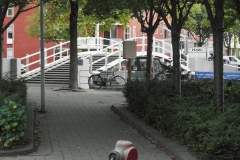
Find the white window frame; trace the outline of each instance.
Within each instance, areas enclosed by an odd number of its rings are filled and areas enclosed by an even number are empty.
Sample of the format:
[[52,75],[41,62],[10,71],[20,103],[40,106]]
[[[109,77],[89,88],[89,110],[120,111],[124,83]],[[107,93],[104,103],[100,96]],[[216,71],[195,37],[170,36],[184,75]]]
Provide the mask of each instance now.
[[[7,48],[7,58],[14,58],[14,52],[13,48]],[[9,56],[10,55],[12,56]]]
[[[13,13],[14,9],[12,8],[8,8],[7,13],[7,17],[12,17],[13,15]],[[11,9],[11,14],[9,14],[9,12]]]
[[133,26],[133,38],[136,38],[136,26]]
[[126,30],[123,31],[125,31],[124,36],[125,39],[131,38],[131,30],[130,26],[126,26],[128,27],[124,29]]
[[[11,24],[7,29],[7,33],[6,31],[7,35],[7,42],[5,43],[9,44],[13,44],[13,24]],[[11,34],[11,37],[8,35]]]

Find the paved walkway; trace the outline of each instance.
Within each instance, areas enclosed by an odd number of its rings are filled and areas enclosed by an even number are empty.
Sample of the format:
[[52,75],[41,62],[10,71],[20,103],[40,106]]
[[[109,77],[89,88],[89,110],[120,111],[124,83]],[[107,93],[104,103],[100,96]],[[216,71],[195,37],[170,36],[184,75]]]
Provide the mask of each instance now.
[[[109,152],[114,149],[116,141],[121,140],[127,140],[131,141],[138,151],[139,160],[172,160],[171,156],[155,146],[140,135],[137,131],[120,119],[121,118],[111,110],[111,105],[120,105],[126,101],[121,91],[105,90],[86,90],[86,92],[72,92],[65,90],[55,91],[53,90],[62,86],[60,85],[56,85],[52,86],[46,85],[45,94],[46,92],[46,99],[45,106],[47,113],[43,114],[38,114],[37,118],[40,122],[39,130],[40,130],[41,143],[36,153],[33,153],[26,156],[8,157],[0,157],[0,160],[108,160]],[[41,103],[41,94],[39,85],[29,85],[28,90],[28,101],[32,101],[39,107]]]

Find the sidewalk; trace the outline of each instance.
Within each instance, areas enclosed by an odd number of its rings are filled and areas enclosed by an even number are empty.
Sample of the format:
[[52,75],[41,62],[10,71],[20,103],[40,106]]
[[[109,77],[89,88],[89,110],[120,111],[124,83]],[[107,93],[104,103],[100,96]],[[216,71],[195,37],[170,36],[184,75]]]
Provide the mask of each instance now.
[[[4,157],[0,157],[0,160],[108,160],[109,152],[115,148],[115,145],[118,140],[128,140],[132,142],[134,147],[138,150],[138,160],[173,160],[172,156],[147,140],[136,130],[136,128],[140,129],[143,134],[148,135],[152,138],[152,141],[156,142],[169,152],[174,154],[175,157],[179,160],[196,160],[189,153],[186,147],[176,145],[175,143],[159,135],[157,131],[146,125],[135,117],[124,108],[125,99],[121,91],[108,90],[104,89],[100,90],[87,90],[79,92],[74,92],[67,90],[56,90],[59,88],[64,86],[62,85],[45,85],[45,105],[46,113],[37,115],[37,118],[40,123],[39,130],[41,143],[36,152],[24,156]],[[32,107],[37,106],[40,110],[41,100],[41,90],[40,85],[28,84],[28,104],[33,104],[27,107]],[[131,126],[121,119],[127,119],[134,127]]]
[[[39,130],[42,132],[39,134],[41,142],[36,153],[32,153],[24,156],[6,157],[0,157],[0,160],[108,160],[109,152],[114,149],[115,143],[119,140],[128,140],[132,142],[134,147],[138,150],[138,160],[172,160],[172,157],[147,140],[139,134],[137,130],[127,124],[117,115],[112,111],[111,107],[113,105],[119,107],[112,107],[115,111],[119,108],[119,113],[123,113],[127,110],[121,111],[121,107],[125,100],[121,91],[107,90],[88,90],[80,92],[75,92],[64,90],[55,91],[56,88],[62,87],[62,85],[47,85],[45,89],[45,108],[48,113],[42,114],[38,114],[37,118],[40,123]],[[40,108],[41,103],[41,94],[40,85],[32,85],[28,85],[28,101],[34,103]]]

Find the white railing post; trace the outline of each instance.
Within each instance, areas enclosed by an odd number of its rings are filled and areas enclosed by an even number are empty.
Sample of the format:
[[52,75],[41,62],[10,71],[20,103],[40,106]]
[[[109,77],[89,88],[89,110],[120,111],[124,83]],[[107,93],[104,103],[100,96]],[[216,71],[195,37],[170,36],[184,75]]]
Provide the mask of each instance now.
[[100,50],[98,50],[102,52],[103,50],[103,40],[101,36],[99,40],[100,40],[99,44],[100,43],[99,47],[100,45]]
[[59,48],[60,52],[60,56],[59,54],[61,60],[62,58],[62,49],[63,51],[62,46],[62,42],[60,42],[60,50]]
[[46,48],[44,48],[44,53],[45,61],[45,65],[47,64],[47,60],[48,56],[47,58],[47,52]]
[[108,64],[107,57],[107,53],[108,49],[106,47],[105,52],[105,70],[107,70],[107,62]]
[[123,43],[119,42],[119,48],[118,52],[119,64],[119,70],[121,70],[121,54],[122,44]]
[[55,59],[56,53],[55,52],[55,48],[53,48],[53,62],[55,62],[55,61],[56,57]]
[[[165,40],[162,41],[162,54],[165,55]],[[164,59],[162,60],[164,62]],[[170,53],[170,54],[172,54]],[[170,56],[172,56],[170,55]]]
[[26,54],[26,58],[27,56],[26,60],[26,64],[24,65],[27,65],[26,70],[29,71],[29,65],[28,67],[29,61],[29,56],[28,58],[29,54]]
[[92,59],[92,54],[90,54],[90,60],[89,58],[90,62],[90,72],[92,72],[92,67],[93,69],[92,65],[92,61],[93,57]]
[[[170,51],[172,61],[173,59],[173,50],[172,43],[170,47],[171,47],[171,53]],[[171,66],[173,66],[173,60],[171,63]],[[180,64],[181,66],[181,62],[180,60]]]
[[96,45],[95,43],[96,47],[96,51],[99,51],[99,37],[95,37],[95,39]]
[[153,41],[152,50],[153,54],[154,52],[153,57],[155,57],[156,50],[156,46],[155,41],[156,43],[156,39],[157,38],[153,37]]
[[88,53],[90,50],[90,46],[89,41],[90,43],[90,37],[87,37],[87,43],[86,44],[88,49]]

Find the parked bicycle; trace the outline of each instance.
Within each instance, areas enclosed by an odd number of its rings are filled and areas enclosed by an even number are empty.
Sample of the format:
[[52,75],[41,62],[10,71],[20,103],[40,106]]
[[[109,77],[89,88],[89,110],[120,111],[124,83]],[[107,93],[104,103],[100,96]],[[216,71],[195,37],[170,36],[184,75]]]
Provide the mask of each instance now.
[[89,88],[92,89],[99,89],[103,86],[111,85],[110,86],[110,87],[117,88],[123,87],[125,85],[126,81],[124,78],[118,75],[115,75],[115,71],[116,72],[114,69],[110,68],[105,71],[100,70],[100,73],[91,75],[88,80]]

